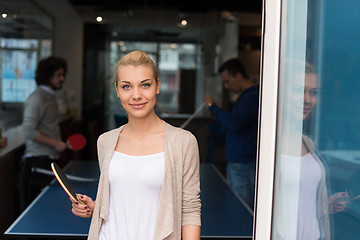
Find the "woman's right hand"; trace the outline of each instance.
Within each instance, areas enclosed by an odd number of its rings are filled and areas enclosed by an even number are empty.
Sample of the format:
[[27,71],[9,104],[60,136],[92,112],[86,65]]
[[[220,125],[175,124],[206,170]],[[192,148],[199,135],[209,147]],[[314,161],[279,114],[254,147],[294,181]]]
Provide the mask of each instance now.
[[80,217],[87,218],[91,217],[95,206],[95,201],[94,201],[89,197],[85,195],[77,194],[79,200],[80,199],[82,202],[73,201],[70,197],[70,199],[72,203],[72,213],[77,216]]
[[337,192],[328,197],[329,209],[330,213],[332,214],[345,211],[349,204],[349,200],[350,201],[348,192]]

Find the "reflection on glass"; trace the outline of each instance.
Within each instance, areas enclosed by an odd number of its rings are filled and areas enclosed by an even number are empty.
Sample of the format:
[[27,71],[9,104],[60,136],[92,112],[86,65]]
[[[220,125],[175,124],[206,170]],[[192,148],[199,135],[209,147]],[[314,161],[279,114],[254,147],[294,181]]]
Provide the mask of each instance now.
[[315,239],[330,239],[330,223],[329,214],[344,211],[348,202],[346,192],[339,192],[328,196],[328,187],[326,166],[316,153],[315,145],[312,139],[303,133],[303,121],[311,117],[317,102],[318,86],[318,78],[313,68],[310,64],[295,60],[288,60],[285,65],[284,96],[283,124],[279,138],[277,160],[276,187],[276,199],[274,220],[275,232],[274,230],[275,239],[302,239],[306,240]]
[[350,0],[345,3],[334,0],[321,1],[303,0],[281,0],[281,41],[280,50],[278,115],[276,147],[275,189],[273,206],[272,239],[320,240],[327,239],[351,240],[360,239],[360,113],[358,109],[360,103],[360,70],[359,66],[360,58],[360,19],[358,15],[360,1]]

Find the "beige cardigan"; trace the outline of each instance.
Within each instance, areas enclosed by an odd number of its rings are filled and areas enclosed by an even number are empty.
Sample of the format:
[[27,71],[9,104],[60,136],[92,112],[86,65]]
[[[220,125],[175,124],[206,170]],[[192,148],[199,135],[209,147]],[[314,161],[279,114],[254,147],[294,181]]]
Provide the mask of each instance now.
[[[172,126],[164,122],[165,134],[165,170],[162,188],[161,187],[160,197],[154,235],[154,240],[171,239],[181,239],[181,227],[185,225],[201,225],[200,214],[201,209],[200,194],[199,165],[199,156],[198,145],[195,137],[190,132]],[[100,170],[101,172],[95,206],[89,232],[88,239],[98,239],[98,235],[102,224],[106,222],[108,213],[109,197],[109,181],[108,170],[111,158],[115,149],[118,138],[123,127],[112,130],[101,135],[98,140],[98,154]]]
[[328,192],[329,184],[326,180],[326,169],[324,164],[316,154],[315,151],[315,145],[313,141],[307,136],[303,134],[303,140],[304,144],[307,149],[318,163],[321,169],[321,178],[318,189],[317,194],[317,214],[321,236],[320,237],[321,240],[328,240],[332,239],[331,236],[331,231],[329,213]]

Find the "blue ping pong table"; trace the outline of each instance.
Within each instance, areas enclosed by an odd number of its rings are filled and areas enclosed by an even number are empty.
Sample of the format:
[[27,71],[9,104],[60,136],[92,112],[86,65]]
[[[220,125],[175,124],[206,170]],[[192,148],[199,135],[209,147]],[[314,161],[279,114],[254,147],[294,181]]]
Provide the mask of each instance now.
[[[242,200],[229,188],[221,174],[214,165],[206,163],[202,163],[200,167],[202,211],[202,222],[201,235],[203,239],[237,239],[251,239],[252,233],[253,216],[252,212]],[[79,218],[73,215],[71,211],[71,206],[69,198],[55,179],[51,184],[44,189],[39,195],[25,210],[7,230],[4,234],[7,237],[18,237],[77,238],[81,239],[86,238],[90,223],[90,219]],[[99,173],[98,164],[95,162],[83,162],[72,162],[66,169],[66,174],[72,175],[84,178],[99,178]],[[89,182],[72,181],[74,187],[77,192],[86,194],[95,199],[97,188],[97,181]]]

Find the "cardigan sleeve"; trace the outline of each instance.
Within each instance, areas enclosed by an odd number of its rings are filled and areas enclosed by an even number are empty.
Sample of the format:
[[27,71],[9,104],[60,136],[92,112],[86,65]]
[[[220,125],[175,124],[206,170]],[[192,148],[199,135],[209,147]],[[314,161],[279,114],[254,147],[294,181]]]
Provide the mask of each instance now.
[[199,161],[199,154],[198,145],[195,137],[191,134],[189,134],[189,138],[187,142],[187,145],[184,150],[185,152],[184,156],[183,169],[183,187],[182,210],[182,226],[187,225],[194,225],[201,226],[201,211],[200,188]]

